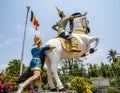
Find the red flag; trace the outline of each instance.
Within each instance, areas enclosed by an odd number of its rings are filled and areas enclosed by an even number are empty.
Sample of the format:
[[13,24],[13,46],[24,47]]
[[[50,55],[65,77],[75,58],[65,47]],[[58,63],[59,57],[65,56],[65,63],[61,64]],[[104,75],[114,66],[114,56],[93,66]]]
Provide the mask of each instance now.
[[36,18],[33,12],[31,10],[31,21],[33,24],[34,26],[35,24],[36,31],[37,29],[38,31],[39,23]]

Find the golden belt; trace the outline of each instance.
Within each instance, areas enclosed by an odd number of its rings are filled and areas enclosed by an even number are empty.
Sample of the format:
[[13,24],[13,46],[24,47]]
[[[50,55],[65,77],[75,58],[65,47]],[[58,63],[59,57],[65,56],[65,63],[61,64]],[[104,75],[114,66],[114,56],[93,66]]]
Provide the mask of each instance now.
[[41,59],[39,58],[32,58],[32,59],[41,61]]

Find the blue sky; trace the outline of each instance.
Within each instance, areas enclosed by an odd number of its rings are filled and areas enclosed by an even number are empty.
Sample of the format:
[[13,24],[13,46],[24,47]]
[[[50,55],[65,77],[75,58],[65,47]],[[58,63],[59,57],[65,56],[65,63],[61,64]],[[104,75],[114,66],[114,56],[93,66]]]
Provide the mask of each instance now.
[[[97,52],[91,55],[87,56],[87,57],[86,61],[84,58],[84,64],[89,63],[100,64],[100,62],[108,63],[107,59],[106,59],[108,51],[109,49],[117,50],[117,52],[120,52],[120,27],[120,0],[1,0],[0,7],[0,58],[0,71],[6,67],[9,61],[13,59],[20,59],[21,57],[23,36],[25,24],[26,10],[26,6],[29,5],[36,16],[36,17],[40,24],[38,31],[35,31],[35,29],[33,25],[30,21],[30,13],[29,11],[27,30],[26,35],[26,39],[24,56],[23,63],[28,66],[31,59],[31,50],[33,42],[33,38],[35,34],[39,34],[42,38],[44,43],[48,41],[50,39],[56,36],[58,34],[51,28],[55,23],[55,22],[59,20],[59,17],[55,8],[55,6],[57,6],[62,10],[64,11],[66,15],[70,15],[75,12],[80,12],[82,13],[87,12],[87,19],[89,20],[89,24],[91,31],[89,35],[92,36],[98,36],[100,39],[99,47]],[[69,29],[68,26],[67,29]]]

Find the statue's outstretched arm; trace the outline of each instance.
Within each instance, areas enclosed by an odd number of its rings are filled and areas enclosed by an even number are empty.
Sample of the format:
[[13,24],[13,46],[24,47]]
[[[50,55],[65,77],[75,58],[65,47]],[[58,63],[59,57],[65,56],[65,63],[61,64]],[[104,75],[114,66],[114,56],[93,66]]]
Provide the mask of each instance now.
[[56,22],[56,24],[52,26],[52,30],[53,29],[57,31],[58,31],[58,27],[57,29],[58,25]]
[[79,17],[83,17],[87,15],[87,12],[83,13],[85,14],[78,15],[70,16],[70,20],[74,20],[72,19]]

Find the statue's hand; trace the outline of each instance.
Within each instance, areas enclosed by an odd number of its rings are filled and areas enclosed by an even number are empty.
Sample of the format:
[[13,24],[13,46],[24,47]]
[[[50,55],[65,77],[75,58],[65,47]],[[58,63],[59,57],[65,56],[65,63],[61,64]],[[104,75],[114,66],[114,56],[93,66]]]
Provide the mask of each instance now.
[[50,48],[50,49],[52,52],[54,48],[57,48],[55,46],[48,44],[47,44]]
[[55,46],[51,46],[50,49],[52,52],[54,48],[57,48]]

